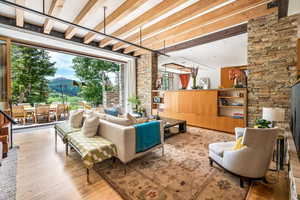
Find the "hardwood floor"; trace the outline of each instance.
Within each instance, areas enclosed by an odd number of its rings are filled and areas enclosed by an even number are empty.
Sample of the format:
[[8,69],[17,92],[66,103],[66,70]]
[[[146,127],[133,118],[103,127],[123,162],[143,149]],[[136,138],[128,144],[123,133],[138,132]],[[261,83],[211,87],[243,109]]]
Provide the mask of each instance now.
[[54,152],[54,130],[50,129],[41,129],[40,131],[17,133],[15,136],[15,144],[19,146],[17,173],[17,200],[62,200],[75,200],[79,199],[90,200],[121,200],[122,198],[92,169],[90,173],[90,179],[93,184],[86,184],[86,171],[78,155],[74,152],[70,152],[70,157],[66,158],[63,144],[59,140],[58,147],[58,152]]
[[[37,131],[30,130],[15,134],[15,144],[20,147],[18,154],[17,179],[17,200],[73,200],[81,199],[86,200],[121,200],[122,198],[93,170],[90,171],[90,179],[93,184],[86,184],[86,178],[85,169],[78,155],[74,152],[70,152],[70,158],[65,156],[64,146],[60,140],[58,143],[58,152],[54,152],[54,129],[41,129]],[[266,185],[261,183],[253,185],[248,193],[247,200],[281,200],[288,199],[288,184],[286,179],[281,173],[277,182],[279,183]]]

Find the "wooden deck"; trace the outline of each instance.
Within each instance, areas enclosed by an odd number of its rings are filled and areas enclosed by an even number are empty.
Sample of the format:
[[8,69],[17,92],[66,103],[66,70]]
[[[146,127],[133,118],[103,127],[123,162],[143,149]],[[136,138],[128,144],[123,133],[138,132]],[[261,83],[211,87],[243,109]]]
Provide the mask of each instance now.
[[[58,147],[58,153],[54,151],[54,129],[42,129],[38,131],[29,130],[28,132],[17,133],[15,136],[15,144],[19,146],[17,173],[17,200],[41,200],[61,200],[59,199],[70,200],[80,199],[89,200],[121,200],[122,198],[93,170],[91,170],[90,178],[93,184],[89,185],[86,182],[86,178],[85,169],[79,157],[76,153],[71,153],[71,157],[67,158],[65,157],[64,146],[59,140]],[[247,198],[247,200],[278,200],[288,199],[288,192],[287,181],[281,176],[279,176],[279,182],[269,186],[265,186],[260,184],[251,188]]]

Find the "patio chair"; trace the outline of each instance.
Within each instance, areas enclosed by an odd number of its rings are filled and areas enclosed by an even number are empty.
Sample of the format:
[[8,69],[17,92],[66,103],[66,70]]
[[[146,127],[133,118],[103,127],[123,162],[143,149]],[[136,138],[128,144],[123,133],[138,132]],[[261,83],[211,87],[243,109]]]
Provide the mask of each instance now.
[[57,104],[57,106],[54,114],[55,116],[56,121],[60,120],[62,114],[64,114],[64,118],[66,118],[67,109],[67,105],[63,104]]
[[12,108],[12,117],[17,120],[19,121],[20,120],[23,124],[23,126],[26,122],[26,112],[23,105],[14,105]]
[[38,123],[38,119],[39,117],[43,117],[47,119],[47,122],[50,122],[50,106],[48,105],[38,105],[35,107],[34,120],[35,118],[35,123]]

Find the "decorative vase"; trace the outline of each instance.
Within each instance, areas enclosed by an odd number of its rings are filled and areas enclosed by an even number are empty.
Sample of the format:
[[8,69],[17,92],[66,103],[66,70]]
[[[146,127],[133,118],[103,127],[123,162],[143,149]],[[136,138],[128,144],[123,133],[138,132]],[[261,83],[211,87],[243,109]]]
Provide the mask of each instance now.
[[186,89],[188,85],[190,78],[190,74],[180,74],[179,76],[181,81],[182,89]]

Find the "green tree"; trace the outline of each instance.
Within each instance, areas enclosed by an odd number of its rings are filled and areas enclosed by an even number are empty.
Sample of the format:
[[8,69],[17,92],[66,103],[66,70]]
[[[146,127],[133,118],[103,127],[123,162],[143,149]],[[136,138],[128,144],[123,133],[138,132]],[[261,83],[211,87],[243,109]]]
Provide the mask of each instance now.
[[109,62],[96,59],[94,59],[83,57],[75,57],[72,62],[73,62],[73,66],[72,66],[75,71],[76,75],[80,80],[81,81],[85,83],[85,84],[86,85],[81,87],[80,95],[86,100],[94,105],[97,105],[102,104],[103,96],[102,94],[104,85],[106,90],[110,89],[108,85],[105,84],[109,79],[106,74],[106,73],[111,72],[115,72],[119,71],[119,65]]
[[49,89],[48,85],[49,81],[45,78],[48,76],[54,76],[56,72],[55,62],[50,62],[50,58],[49,53],[45,51],[40,49],[32,48],[23,46],[13,45],[12,64],[13,95],[13,101],[20,103],[25,102],[32,103],[46,102],[48,98]]

